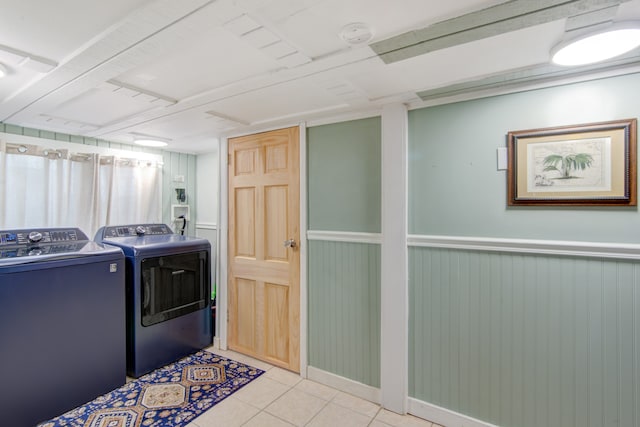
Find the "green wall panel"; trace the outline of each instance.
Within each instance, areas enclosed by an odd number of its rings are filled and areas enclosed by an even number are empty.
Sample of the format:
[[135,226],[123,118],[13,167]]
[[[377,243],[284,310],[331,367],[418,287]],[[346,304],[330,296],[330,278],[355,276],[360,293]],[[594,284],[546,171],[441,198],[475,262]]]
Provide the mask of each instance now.
[[308,160],[308,213],[309,229],[320,230],[380,233],[381,189],[381,117],[365,119],[307,128]]
[[308,321],[309,365],[340,376],[375,387],[380,387],[380,246],[375,244],[346,243],[310,240],[308,246],[309,261],[308,270],[308,280],[309,316]]
[[640,263],[592,258],[557,257],[428,248],[410,248],[410,314],[409,319],[410,353],[409,396],[497,425],[513,427],[562,426],[640,426]]
[[409,112],[409,233],[415,234],[544,239],[607,242],[640,242],[640,214],[637,208],[562,208],[518,207],[506,208],[506,171],[497,171],[496,148],[506,146],[506,134],[510,131],[640,117],[640,105],[637,94],[640,90],[640,73],[624,76],[414,110]]

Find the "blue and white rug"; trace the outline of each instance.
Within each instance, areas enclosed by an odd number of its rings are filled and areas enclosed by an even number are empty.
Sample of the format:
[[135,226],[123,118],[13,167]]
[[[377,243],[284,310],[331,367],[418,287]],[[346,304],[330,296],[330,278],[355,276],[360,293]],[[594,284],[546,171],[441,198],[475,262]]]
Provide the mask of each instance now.
[[219,402],[264,373],[264,371],[205,351],[201,351],[179,361],[152,372],[88,403],[51,420],[37,425],[41,427],[177,427],[184,426]]

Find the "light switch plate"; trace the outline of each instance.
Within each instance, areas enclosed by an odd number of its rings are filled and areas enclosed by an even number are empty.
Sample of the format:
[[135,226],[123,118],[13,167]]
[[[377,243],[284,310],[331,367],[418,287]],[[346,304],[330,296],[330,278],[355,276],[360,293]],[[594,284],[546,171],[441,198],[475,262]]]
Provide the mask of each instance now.
[[497,170],[506,170],[507,168],[508,161],[507,152],[507,147],[501,147],[497,148]]

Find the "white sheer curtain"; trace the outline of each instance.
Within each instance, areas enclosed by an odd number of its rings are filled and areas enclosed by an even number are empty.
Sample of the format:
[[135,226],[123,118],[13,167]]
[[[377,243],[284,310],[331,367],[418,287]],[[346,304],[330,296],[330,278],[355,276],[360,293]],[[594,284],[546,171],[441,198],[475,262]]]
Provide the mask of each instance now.
[[119,158],[115,156],[102,156],[96,153],[75,154],[65,149],[49,149],[33,145],[0,143],[0,229],[12,229],[34,227],[78,227],[92,238],[99,227],[105,225],[161,221],[161,165],[154,161]]

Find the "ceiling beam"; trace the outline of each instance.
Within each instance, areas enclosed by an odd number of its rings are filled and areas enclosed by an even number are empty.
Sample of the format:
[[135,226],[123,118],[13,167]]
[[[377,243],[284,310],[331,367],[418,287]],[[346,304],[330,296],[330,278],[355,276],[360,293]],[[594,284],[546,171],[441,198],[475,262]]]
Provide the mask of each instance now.
[[388,64],[442,49],[478,40],[529,27],[588,13],[592,11],[616,6],[629,0],[512,0],[491,7],[433,24],[424,28],[407,32],[391,38],[373,43],[370,46],[383,61]]
[[613,72],[624,74],[630,72],[636,72],[640,62],[640,53],[634,51],[617,58],[595,64],[569,68],[550,64],[543,64],[479,79],[422,91],[416,94],[424,101],[430,101],[439,100],[471,94],[504,89],[512,90],[529,87],[538,84],[548,84],[568,78],[577,79],[593,77],[596,73]]

